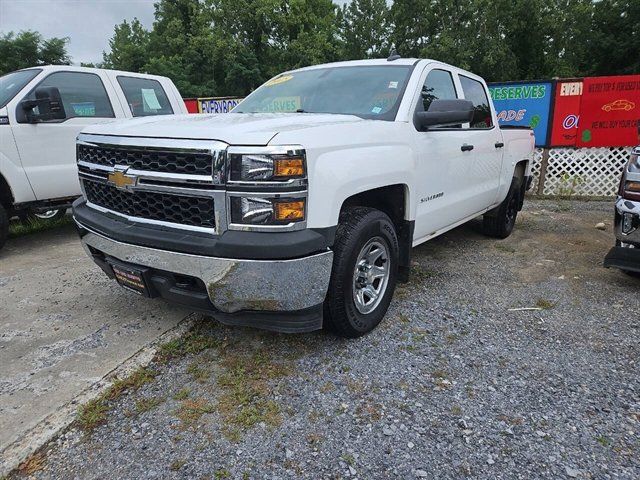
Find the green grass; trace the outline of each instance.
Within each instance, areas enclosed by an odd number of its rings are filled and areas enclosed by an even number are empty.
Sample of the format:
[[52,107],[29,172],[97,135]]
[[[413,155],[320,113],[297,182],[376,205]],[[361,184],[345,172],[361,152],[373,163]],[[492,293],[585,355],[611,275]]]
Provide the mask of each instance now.
[[177,459],[173,461],[170,466],[170,470],[174,471],[178,471],[179,470],[187,463],[186,460],[182,459]]
[[129,376],[123,379],[116,379],[112,384],[102,395],[79,407],[76,419],[80,428],[88,432],[92,431],[96,427],[105,422],[109,409],[109,401],[114,401],[128,391],[134,391],[138,389],[143,385],[152,381],[155,377],[156,373],[145,367],[141,367]]
[[218,341],[207,333],[202,333],[202,327],[196,327],[194,330],[180,337],[161,345],[155,359],[161,362],[166,362],[172,359],[196,354],[208,349],[216,347],[220,344]]
[[135,404],[135,408],[137,413],[144,413],[149,411],[161,404],[164,400],[163,398],[155,397],[151,397],[149,398],[145,398],[137,400]]
[[224,356],[221,363],[225,370],[218,379],[218,383],[221,393],[219,399],[218,409],[222,419],[230,433],[237,438],[239,431],[248,429],[261,422],[274,427],[281,423],[281,414],[279,405],[275,402],[268,399],[270,392],[269,381],[287,376],[291,373],[290,365],[272,360],[267,350],[261,350],[248,354],[231,353]]
[[215,412],[215,407],[203,399],[197,399],[193,400],[187,399],[182,402],[180,407],[176,412],[176,416],[181,420],[184,426],[191,426],[196,424],[204,414]]
[[205,368],[204,368],[194,361],[186,369],[187,373],[191,375],[196,382],[203,383],[210,378],[210,372]]
[[184,387],[176,393],[173,397],[174,400],[179,400],[177,401],[185,400],[189,397],[191,392],[189,388],[185,387]]
[[545,298],[539,298],[536,302],[536,307],[546,310],[554,308],[557,304]]
[[68,215],[56,221],[49,221],[37,219],[29,220],[24,222],[20,221],[11,221],[9,228],[9,238],[19,237],[58,228],[72,224],[73,220],[71,216]]

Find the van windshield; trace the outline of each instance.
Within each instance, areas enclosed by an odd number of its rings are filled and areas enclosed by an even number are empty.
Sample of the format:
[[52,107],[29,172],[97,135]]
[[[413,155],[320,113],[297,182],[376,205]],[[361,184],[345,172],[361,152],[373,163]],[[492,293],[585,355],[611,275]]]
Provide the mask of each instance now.
[[239,104],[232,112],[236,113],[271,113],[286,112],[348,114],[371,119],[394,120],[412,68],[404,65],[333,67],[290,72],[275,77],[264,84]]
[[29,69],[27,70],[23,70],[12,72],[0,77],[0,108],[4,107],[11,99],[41,71],[40,69]]

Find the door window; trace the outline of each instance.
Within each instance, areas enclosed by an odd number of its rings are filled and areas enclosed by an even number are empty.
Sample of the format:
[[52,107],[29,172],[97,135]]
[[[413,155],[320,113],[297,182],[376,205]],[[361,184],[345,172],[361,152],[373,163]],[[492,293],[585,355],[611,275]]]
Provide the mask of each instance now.
[[433,69],[427,76],[421,92],[422,100],[424,111],[428,111],[433,100],[440,99],[456,99],[457,97],[456,91],[451,73],[447,71],[438,69]]
[[166,115],[174,113],[168,98],[160,83],[156,80],[146,78],[118,76],[117,79],[123,91],[132,114],[135,117],[157,115]]
[[481,129],[493,127],[492,115],[490,105],[485,88],[481,82],[462,75],[460,75],[460,80],[465,99],[471,101],[474,107],[474,111],[473,118],[470,124],[470,128],[479,128]]
[[[106,91],[100,78],[97,74],[78,72],[57,72],[48,76],[35,87],[55,87],[59,90],[67,119],[78,117],[92,117],[111,118],[115,117],[113,110]],[[36,98],[35,89],[25,98],[32,100]]]

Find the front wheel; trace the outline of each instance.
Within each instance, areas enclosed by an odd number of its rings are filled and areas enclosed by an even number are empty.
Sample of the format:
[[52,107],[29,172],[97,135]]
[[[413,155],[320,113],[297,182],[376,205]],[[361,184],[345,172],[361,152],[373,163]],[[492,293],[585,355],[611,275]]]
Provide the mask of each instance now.
[[371,331],[381,322],[391,302],[397,279],[399,248],[398,241],[394,225],[385,213],[371,208],[361,207],[353,207],[342,213],[336,234],[333,265],[327,298],[325,304],[325,317],[330,325],[341,336],[353,338],[361,336]]
[[54,209],[43,211],[28,210],[26,213],[21,216],[21,220],[26,223],[34,222],[53,223],[57,222],[64,217],[66,213],[66,209]]

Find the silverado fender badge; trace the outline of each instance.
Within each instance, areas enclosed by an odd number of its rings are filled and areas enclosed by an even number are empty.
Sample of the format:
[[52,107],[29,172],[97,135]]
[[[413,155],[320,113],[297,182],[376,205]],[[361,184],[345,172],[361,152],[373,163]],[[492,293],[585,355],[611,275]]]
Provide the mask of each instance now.
[[116,188],[125,190],[135,185],[138,177],[126,175],[126,170],[116,170],[113,172],[108,174],[108,182],[116,187]]

